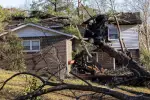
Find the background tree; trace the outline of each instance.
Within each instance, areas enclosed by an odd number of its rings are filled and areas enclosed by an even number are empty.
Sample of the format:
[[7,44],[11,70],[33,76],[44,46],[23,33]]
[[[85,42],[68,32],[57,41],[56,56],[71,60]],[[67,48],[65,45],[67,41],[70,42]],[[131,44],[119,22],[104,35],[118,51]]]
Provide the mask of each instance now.
[[135,12],[139,12],[141,13],[142,25],[141,24],[139,28],[140,38],[140,44],[141,48],[144,48],[148,50],[149,53],[150,51],[150,40],[149,36],[150,38],[149,29],[149,25],[150,9],[150,1],[148,0],[127,0],[129,1],[124,1],[125,3],[126,8],[125,9],[126,11]]
[[31,5],[31,10],[34,11],[32,10],[43,11],[49,13],[53,15],[55,14],[58,15],[59,13],[59,15],[63,13],[63,14],[67,14],[67,12],[73,10],[73,2],[72,1],[58,0],[39,0],[37,1],[33,1]]
[[142,22],[141,26],[140,24],[138,29],[139,33],[139,39],[140,43],[141,59],[142,63],[149,68],[150,64],[149,66],[149,62],[150,46],[150,27],[149,29],[150,25],[149,23],[150,21],[149,22],[150,16],[150,0],[124,0],[124,11],[136,12],[140,12],[141,14],[141,18]]
[[112,11],[112,8],[115,12],[116,11],[120,12],[121,9],[120,9],[122,5],[120,5],[120,3],[116,0],[93,0],[95,1],[91,0],[88,0],[89,4],[88,5],[92,8],[97,9],[100,14],[107,14],[107,13]]

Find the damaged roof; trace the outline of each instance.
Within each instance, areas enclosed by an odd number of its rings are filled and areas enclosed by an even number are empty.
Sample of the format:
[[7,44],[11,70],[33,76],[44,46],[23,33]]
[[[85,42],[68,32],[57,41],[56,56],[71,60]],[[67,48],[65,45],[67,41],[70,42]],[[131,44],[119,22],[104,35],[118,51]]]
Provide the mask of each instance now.
[[[140,12],[133,12],[135,13],[129,12],[125,13],[121,12],[122,13],[116,13],[116,16],[118,20],[120,25],[130,25],[141,24],[142,22],[140,14]],[[109,24],[110,23],[116,24],[116,22],[114,18],[115,17],[109,17],[108,20]]]
[[[117,18],[120,25],[132,25],[141,24],[142,22],[140,14],[140,12],[133,12],[135,13],[131,12],[125,12],[127,13],[120,12],[122,13],[116,13],[115,15]],[[101,15],[97,15],[89,19],[82,23],[84,24],[82,25],[90,23],[88,22],[95,19],[96,18],[100,18],[98,20],[106,19],[104,20],[110,24],[116,24],[116,22],[113,16],[112,15],[100,14]]]

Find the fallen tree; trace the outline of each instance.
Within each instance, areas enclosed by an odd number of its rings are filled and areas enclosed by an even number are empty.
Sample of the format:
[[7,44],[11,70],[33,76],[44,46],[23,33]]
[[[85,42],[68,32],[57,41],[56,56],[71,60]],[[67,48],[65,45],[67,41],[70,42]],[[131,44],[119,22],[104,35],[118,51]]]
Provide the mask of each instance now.
[[[69,89],[70,91],[72,90],[89,91],[97,93],[101,93],[107,95],[109,95],[118,99],[125,100],[150,100],[150,96],[144,96],[139,94],[137,95],[133,93],[135,95],[133,96],[129,95],[115,90],[107,87],[94,86],[88,82],[77,75],[73,73],[70,73],[75,77],[76,77],[81,80],[85,82],[88,85],[81,85],[69,84],[62,81],[64,80],[59,79],[59,77],[54,74],[50,72],[49,71],[48,67],[50,67],[46,60],[45,59],[43,54],[41,54],[41,58],[43,59],[46,64],[47,65],[45,69],[50,75],[47,80],[44,79],[40,76],[39,75],[27,72],[18,73],[14,75],[5,81],[0,89],[1,91],[7,83],[9,81],[15,77],[19,75],[30,75],[40,80],[43,84],[37,88],[37,89],[32,92],[30,92],[25,95],[17,97],[16,100],[20,100],[31,99],[35,97],[43,95],[49,93],[53,92],[58,91]],[[150,73],[143,69],[140,65],[125,54],[117,51],[108,45],[103,42],[99,42],[96,46],[97,46],[97,50],[102,50],[108,54],[112,57],[116,59],[125,66],[132,72],[133,72],[135,77],[134,78],[135,80],[144,79],[145,81],[149,81],[150,79]],[[49,80],[53,77],[51,76],[55,76],[59,81],[59,83],[53,82]],[[84,44],[82,44],[85,49],[87,53],[89,53],[88,50]],[[58,64],[61,66],[63,66],[59,60],[58,58]],[[43,88],[46,86],[51,86],[48,88]],[[83,39],[81,39],[81,42],[84,43]],[[131,79],[127,81],[131,81],[134,79]],[[57,73],[61,71],[59,69]],[[92,59],[92,57],[90,54],[89,55]],[[92,61],[95,62],[95,59]],[[67,67],[63,67],[61,68],[65,68]],[[76,97],[74,98],[79,98],[77,97]]]
[[[57,91],[66,90],[68,89],[73,90],[90,91],[97,93],[103,93],[103,94],[112,96],[121,100],[149,100],[150,98],[149,96],[137,95],[131,95],[133,96],[125,94],[116,90],[114,90],[110,88],[98,86],[92,86],[91,83],[89,87],[89,85],[79,85],[64,83],[58,83],[50,81],[45,80],[37,75],[32,73],[24,72],[20,72],[22,73],[18,73],[14,75],[5,81],[3,85],[0,89],[1,91],[7,83],[8,82],[12,79],[19,75],[30,75],[38,79],[42,82],[42,85],[40,86],[34,91],[30,93],[27,93],[27,94],[16,98],[16,100],[25,100],[30,99],[34,97],[40,96],[45,94]],[[53,86],[49,88],[43,88],[46,86]]]
[[100,49],[110,55],[112,57],[119,61],[121,62],[119,63],[121,63],[125,66],[137,76],[141,76],[150,77],[150,73],[145,70],[144,71],[144,67],[143,69],[142,66],[132,59],[125,54],[117,51],[113,48],[106,44],[102,42],[99,42],[99,44],[97,48],[98,51]]
[[[132,92],[133,95],[129,95],[118,91],[114,89],[108,87],[94,86],[90,83],[87,81],[83,79],[79,76],[72,72],[70,73],[75,77],[76,77],[80,80],[84,81],[87,85],[79,85],[71,84],[63,82],[63,80],[60,80],[56,74],[53,74],[49,72],[50,74],[50,78],[45,80],[40,76],[39,75],[27,72],[20,72],[22,73],[18,73],[9,78],[5,81],[0,89],[1,91],[7,83],[8,82],[12,79],[16,77],[16,76],[23,75],[28,75],[32,76],[36,78],[42,82],[42,86],[41,84],[37,89],[22,96],[16,97],[16,100],[23,100],[35,98],[35,97],[43,95],[49,93],[57,91],[66,90],[70,89],[68,90],[72,91],[73,90],[88,91],[98,93],[103,93],[101,94],[109,95],[118,99],[123,100],[148,100],[150,99],[149,95],[144,96],[136,93],[135,94]],[[146,79],[147,77],[147,80],[150,79],[149,77],[149,73],[140,67],[136,62],[132,60],[128,57],[122,53],[119,52],[114,50],[114,49],[107,45],[101,42],[98,47],[107,53],[112,57],[114,57],[121,60],[123,64],[126,64],[128,60],[131,60],[128,65],[127,67],[132,67],[128,69],[134,69],[140,72],[136,72],[135,70],[135,74],[141,75],[136,77],[138,78],[136,79],[141,78]],[[60,82],[50,81],[50,80],[52,76],[56,77],[59,81]],[[46,86],[51,86],[48,88],[43,88]],[[76,99],[79,97],[75,97]],[[41,58],[44,59],[44,58],[45,57]],[[48,71],[47,68],[46,70]],[[58,72],[60,71],[59,69]]]
[[[97,16],[90,19],[83,23],[87,25],[86,30],[84,34],[84,38],[87,38],[88,41],[91,41],[91,39],[93,39],[92,42],[91,43],[97,48],[94,50],[90,50],[93,51],[99,51],[101,50],[106,53],[111,57],[114,58],[120,63],[127,68],[133,73],[133,77],[130,79],[125,81],[131,81],[133,79],[137,81],[139,81],[141,80],[142,82],[149,81],[150,77],[150,73],[143,68],[142,66],[132,59],[131,55],[127,53],[131,53],[128,50],[124,51],[120,36],[121,33],[119,23],[116,16],[114,15],[115,22],[117,23],[117,26],[119,34],[119,38],[120,44],[122,51],[123,52],[120,52],[116,50],[107,44],[108,41],[107,38],[108,35],[106,31],[107,27],[105,24],[107,21],[107,17],[104,15],[97,15]],[[100,66],[100,63],[95,61],[94,57],[92,57],[86,45],[84,40],[81,35],[79,35],[79,38],[85,50],[84,50],[87,54],[89,58],[93,59],[92,63],[99,63]],[[90,23],[91,19],[93,21],[92,26]],[[78,31],[79,34],[81,33]],[[103,38],[100,38],[101,37]],[[124,45],[125,47],[125,44]],[[100,67],[101,69],[101,66]]]
[[19,100],[24,100],[32,98],[30,97],[35,97],[48,93],[56,91],[67,90],[65,89],[77,90],[86,91],[90,91],[98,93],[103,93],[103,94],[112,96],[121,100],[149,100],[150,98],[150,97],[146,97],[141,95],[137,96],[130,96],[120,92],[107,88],[96,87],[94,86],[90,87],[90,86],[81,85],[65,84],[61,84],[61,85],[57,83],[50,83],[49,82],[50,86],[53,84],[55,87],[50,88],[41,90],[42,91],[35,91],[31,93],[27,94],[29,95],[22,96],[16,99]]

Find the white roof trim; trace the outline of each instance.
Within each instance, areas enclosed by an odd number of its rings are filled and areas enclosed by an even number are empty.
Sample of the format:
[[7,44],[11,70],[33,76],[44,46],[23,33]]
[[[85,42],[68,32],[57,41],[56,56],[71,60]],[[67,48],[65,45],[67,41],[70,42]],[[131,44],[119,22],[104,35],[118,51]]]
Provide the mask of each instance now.
[[[27,24],[23,25],[22,25],[13,29],[10,30],[10,32],[13,32],[20,29],[28,26],[32,26],[43,29],[44,30],[50,31],[56,33],[70,37],[74,38],[78,38],[74,35],[67,34],[59,31],[58,31],[48,28],[34,24],[30,23]],[[9,32],[5,32],[1,34],[0,35],[1,36],[7,34]]]

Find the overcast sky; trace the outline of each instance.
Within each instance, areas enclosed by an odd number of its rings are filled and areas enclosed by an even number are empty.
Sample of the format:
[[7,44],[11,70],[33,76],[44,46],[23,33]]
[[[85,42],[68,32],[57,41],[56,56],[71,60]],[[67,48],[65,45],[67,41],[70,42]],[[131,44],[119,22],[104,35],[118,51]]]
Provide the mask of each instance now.
[[0,5],[4,7],[20,7],[25,6],[23,5],[27,2],[29,4],[33,1],[31,0],[0,0]]
[[[26,4],[25,3],[29,4],[33,1],[31,0],[0,0],[0,5],[4,7],[22,7]],[[123,0],[118,0],[116,1],[121,2]]]

